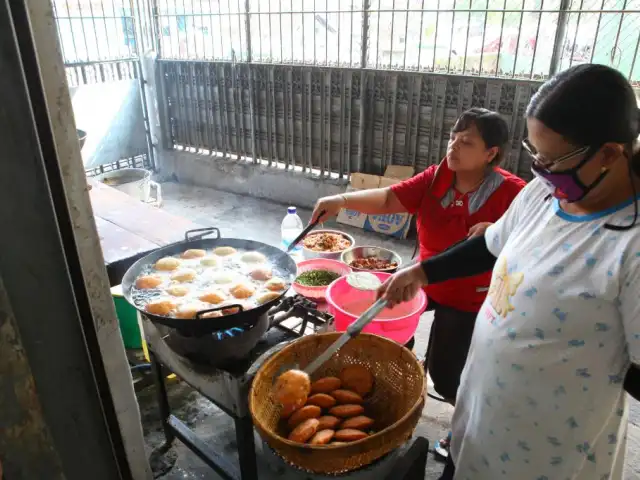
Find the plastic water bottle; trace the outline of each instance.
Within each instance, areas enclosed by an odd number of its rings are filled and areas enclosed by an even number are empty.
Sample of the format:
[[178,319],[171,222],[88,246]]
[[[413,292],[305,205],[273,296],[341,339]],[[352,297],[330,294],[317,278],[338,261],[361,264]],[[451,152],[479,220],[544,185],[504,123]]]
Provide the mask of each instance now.
[[[281,224],[281,237],[282,249],[286,251],[293,240],[301,233],[304,228],[303,222],[297,214],[296,211],[296,207],[290,206],[287,211],[287,214],[284,218]],[[296,256],[300,256],[302,249],[299,243],[290,253]]]

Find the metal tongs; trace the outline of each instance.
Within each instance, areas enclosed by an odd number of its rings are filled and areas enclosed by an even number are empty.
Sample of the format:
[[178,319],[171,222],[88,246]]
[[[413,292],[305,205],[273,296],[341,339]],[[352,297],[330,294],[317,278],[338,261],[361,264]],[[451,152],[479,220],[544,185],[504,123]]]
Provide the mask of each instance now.
[[[382,312],[388,303],[386,299],[380,298],[359,317],[355,322],[350,325],[345,332],[319,356],[305,368],[302,370],[310,376],[346,344],[351,339],[361,333],[364,328],[374,320],[376,316]],[[382,284],[376,275],[366,272],[353,272],[347,276],[346,281],[354,288],[365,291],[373,291],[378,289]]]

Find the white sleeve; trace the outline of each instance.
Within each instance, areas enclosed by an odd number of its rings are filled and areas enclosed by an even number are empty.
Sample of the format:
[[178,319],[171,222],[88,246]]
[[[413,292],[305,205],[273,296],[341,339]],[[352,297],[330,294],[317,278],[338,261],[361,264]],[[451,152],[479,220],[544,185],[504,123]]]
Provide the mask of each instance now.
[[631,250],[626,260],[627,266],[624,271],[619,300],[619,307],[623,323],[628,349],[631,361],[636,364],[640,364],[640,247],[635,251]]
[[527,203],[532,188],[536,188],[536,179],[525,186],[518,194],[512,202],[508,209],[500,218],[497,222],[488,227],[485,233],[485,240],[489,251],[497,258],[507,241],[514,228],[519,222],[521,217],[521,213],[524,209],[523,205]]

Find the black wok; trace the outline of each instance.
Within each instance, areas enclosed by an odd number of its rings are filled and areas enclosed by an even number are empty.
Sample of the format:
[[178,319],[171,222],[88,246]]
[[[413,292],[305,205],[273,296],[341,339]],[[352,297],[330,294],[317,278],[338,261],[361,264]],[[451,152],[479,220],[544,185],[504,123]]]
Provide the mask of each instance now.
[[[260,318],[264,314],[281,300],[296,277],[297,267],[292,257],[278,248],[257,241],[229,238],[221,238],[219,229],[214,227],[186,231],[185,240],[155,250],[137,261],[128,269],[122,280],[122,289],[125,299],[133,306],[153,322],[177,329],[184,335],[193,336],[203,335],[235,327],[253,326]],[[285,280],[287,287],[280,296],[264,304],[249,310],[243,310],[242,305],[234,305],[240,308],[240,312],[215,318],[199,318],[205,313],[229,308],[235,306],[231,304],[198,312],[195,319],[180,319],[151,314],[144,310],[144,305],[136,303],[131,292],[136,279],[160,258],[176,255],[188,249],[204,249],[209,250],[220,246],[229,246],[240,250],[257,251],[265,255],[273,267],[274,273]],[[214,233],[215,238],[203,238]]]

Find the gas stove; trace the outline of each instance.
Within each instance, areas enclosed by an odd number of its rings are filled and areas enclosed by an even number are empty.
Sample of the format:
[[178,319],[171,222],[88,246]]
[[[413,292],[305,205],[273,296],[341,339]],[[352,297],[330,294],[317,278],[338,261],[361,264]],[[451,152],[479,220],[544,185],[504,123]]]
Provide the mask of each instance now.
[[175,329],[167,329],[163,340],[172,351],[189,360],[195,365],[215,366],[235,375],[243,375],[260,355],[278,343],[309,334],[333,331],[333,316],[320,310],[318,304],[298,295],[287,297],[278,305],[263,315],[254,325],[214,332],[203,336],[185,336]]
[[[324,311],[325,307],[298,295],[286,298],[251,328],[236,328],[198,337],[185,337],[172,330],[155,324],[142,315],[142,326],[146,339],[155,379],[163,427],[168,446],[177,438],[224,479],[243,480],[258,480],[258,471],[253,426],[248,405],[248,394],[252,380],[263,362],[293,340],[305,335],[334,331],[333,317]],[[185,424],[171,413],[164,379],[168,372],[172,372],[233,418],[235,425],[236,439],[239,461],[239,467],[229,462],[227,455],[213,451]],[[410,443],[406,454],[400,453],[398,462],[406,464],[409,459],[413,470],[424,475],[424,466],[428,442],[420,437]],[[250,343],[248,336],[258,336],[257,343]],[[412,349],[413,338],[407,346]],[[395,476],[394,478],[417,478]],[[379,465],[389,465],[386,461]]]

